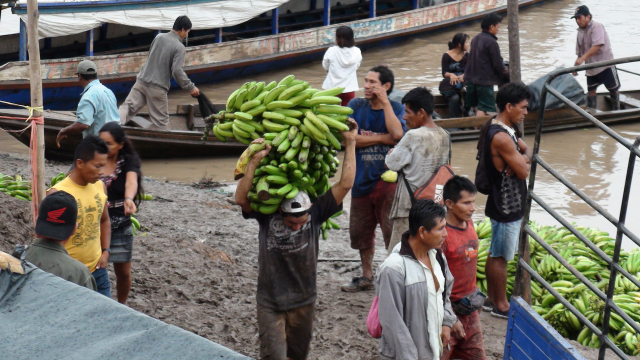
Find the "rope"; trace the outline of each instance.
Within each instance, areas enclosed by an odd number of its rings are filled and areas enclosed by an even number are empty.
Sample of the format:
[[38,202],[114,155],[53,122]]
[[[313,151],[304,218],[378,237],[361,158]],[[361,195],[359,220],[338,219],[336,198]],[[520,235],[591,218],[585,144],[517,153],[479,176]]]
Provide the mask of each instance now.
[[14,131],[6,131],[9,132],[23,132],[30,128],[31,128],[30,146],[30,152],[31,178],[32,199],[31,204],[34,224],[37,220],[39,208],[38,186],[37,183],[38,174],[37,167],[37,126],[33,126],[34,124],[39,125],[44,125],[44,116],[34,117],[32,112],[37,111],[43,114],[43,106],[35,107],[27,106],[4,101],[0,100],[0,102],[5,104],[23,108],[29,110],[29,116],[25,119],[22,117],[14,117],[0,116],[1,118],[30,121],[30,123],[25,129]]

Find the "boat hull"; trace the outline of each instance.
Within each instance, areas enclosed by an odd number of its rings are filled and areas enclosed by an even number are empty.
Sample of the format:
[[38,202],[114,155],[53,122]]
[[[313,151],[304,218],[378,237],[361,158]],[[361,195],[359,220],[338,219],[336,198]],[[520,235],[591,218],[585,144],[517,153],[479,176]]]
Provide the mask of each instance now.
[[[185,70],[191,80],[197,84],[211,83],[298,65],[321,59],[326,49],[332,44],[335,25],[290,33],[228,43],[188,48]],[[433,31],[477,20],[492,11],[506,12],[505,0],[465,0],[461,1],[377,18],[345,23],[353,28],[360,48],[365,50],[398,42]],[[44,109],[59,110],[76,109],[82,89],[72,74],[81,58],[43,61],[46,73],[43,80]],[[134,83],[137,72],[146,60],[146,53],[130,54],[92,57],[98,64],[98,68],[106,68],[100,76],[101,82],[113,91],[119,101],[125,99]],[[30,104],[29,82],[25,79],[13,80],[8,76],[3,77],[3,72],[12,71],[11,67],[23,66],[27,64],[11,63],[0,68],[0,98],[5,101],[21,104]],[[520,7],[535,5],[546,0],[520,0]],[[177,88],[177,84],[172,79],[171,88]],[[233,59],[228,61],[215,61],[226,58]]]
[[[202,131],[173,131],[165,132],[125,126],[125,132],[142,158],[169,158],[210,157],[240,154],[247,146],[235,141],[223,142],[212,136],[205,142],[201,141]],[[76,118],[69,112],[45,111],[45,157],[51,160],[65,160],[72,159],[75,148],[81,140],[80,136],[64,138],[59,149],[56,144],[56,138],[59,131],[73,122]],[[594,126],[591,122],[583,118],[572,109],[562,108],[545,111],[543,132],[562,131]],[[450,131],[452,141],[473,141],[479,138],[479,127],[487,121],[489,117],[440,119],[435,121],[438,125]],[[623,123],[640,121],[640,108],[627,105],[625,110],[610,111],[606,95],[599,95],[600,111],[595,113],[596,118],[608,126]],[[20,130],[25,128],[25,121],[19,120],[3,119],[2,116],[11,117],[28,117],[27,110],[0,110],[0,128],[7,130]],[[525,134],[535,134],[538,111],[529,113],[525,118]],[[621,92],[621,99],[628,98],[630,102],[640,105],[640,91]],[[9,133],[25,145],[29,145],[30,131]],[[436,110],[446,114],[447,100],[441,96],[435,96]],[[188,117],[194,114],[183,110],[180,114],[173,114],[171,118],[178,118],[186,124]]]

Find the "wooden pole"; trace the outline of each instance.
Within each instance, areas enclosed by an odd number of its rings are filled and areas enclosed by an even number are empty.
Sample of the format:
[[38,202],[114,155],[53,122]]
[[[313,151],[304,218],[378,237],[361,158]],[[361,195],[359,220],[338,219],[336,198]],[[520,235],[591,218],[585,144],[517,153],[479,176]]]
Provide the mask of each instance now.
[[[508,0],[507,6],[508,18],[509,49],[509,62],[510,82],[521,82],[521,69],[520,52],[519,29],[519,23],[518,14],[519,10],[518,5],[518,0]],[[524,129],[522,121],[518,126],[520,132],[524,135]]]
[[[509,48],[509,69],[511,82],[521,82],[521,65],[520,52],[518,8],[518,0],[508,0],[507,6],[508,18]],[[514,288],[514,293],[524,299],[527,303],[531,304],[530,274],[519,266],[518,268]],[[522,230],[526,224],[523,223],[522,225],[518,251],[519,259],[523,259],[530,264],[530,255],[528,239],[528,235]],[[524,134],[523,121],[518,126],[520,133]]]
[[[39,16],[37,0],[27,0],[28,28],[27,32],[28,40],[29,64],[31,107],[43,107],[43,102],[42,80],[40,68],[40,59],[38,35],[38,20]],[[31,200],[36,202],[36,209],[46,194],[45,184],[44,133],[44,125],[36,125],[36,133],[37,191],[38,197]],[[32,116],[37,117],[43,116],[42,111],[34,111]]]

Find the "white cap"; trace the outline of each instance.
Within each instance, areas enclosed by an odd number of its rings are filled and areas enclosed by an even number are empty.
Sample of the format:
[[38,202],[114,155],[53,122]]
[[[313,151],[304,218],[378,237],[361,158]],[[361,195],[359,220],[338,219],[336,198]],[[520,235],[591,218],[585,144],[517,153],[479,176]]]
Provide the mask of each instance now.
[[283,201],[281,205],[281,209],[284,213],[288,213],[292,214],[299,213],[307,211],[312,207],[312,203],[309,197],[306,192],[300,191],[294,198]]

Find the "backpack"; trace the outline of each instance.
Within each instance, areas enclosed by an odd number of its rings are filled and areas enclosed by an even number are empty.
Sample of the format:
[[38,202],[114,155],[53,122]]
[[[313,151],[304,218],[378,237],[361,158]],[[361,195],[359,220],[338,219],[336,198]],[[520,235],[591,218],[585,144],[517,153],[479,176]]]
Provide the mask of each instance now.
[[402,172],[404,182],[410,195],[412,205],[416,200],[425,199],[430,199],[440,204],[444,204],[443,193],[443,188],[447,181],[454,177],[455,175],[450,164],[452,151],[451,148],[451,138],[449,134],[449,164],[443,165],[438,168],[427,182],[413,193],[412,194],[410,185],[404,173]]
[[[378,296],[375,296],[373,301],[366,321],[367,327],[369,333],[372,337],[377,339],[381,337],[382,333],[382,327],[380,323],[378,309]],[[446,301],[446,293],[447,285],[446,274],[443,256],[441,250],[437,250],[436,259],[440,266],[442,272],[445,278],[443,291],[442,295],[443,299],[443,305]],[[403,257],[404,273],[404,279],[406,283],[406,263]]]

